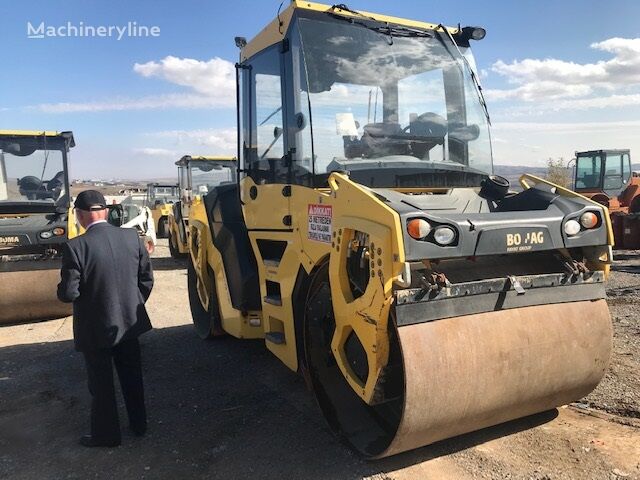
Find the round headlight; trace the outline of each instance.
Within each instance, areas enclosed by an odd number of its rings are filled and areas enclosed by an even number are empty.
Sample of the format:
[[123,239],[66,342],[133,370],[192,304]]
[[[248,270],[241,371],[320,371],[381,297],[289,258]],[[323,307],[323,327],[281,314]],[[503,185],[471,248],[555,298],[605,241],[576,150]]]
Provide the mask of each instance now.
[[569,220],[565,223],[564,227],[564,231],[566,235],[570,236],[575,235],[579,233],[581,229],[580,223],[577,222],[579,221],[573,220]]
[[434,232],[434,240],[440,245],[447,245],[452,244],[456,237],[455,231],[451,227],[445,226],[441,226],[436,228]]
[[417,219],[412,219],[407,222],[407,231],[409,235],[413,238],[417,240],[424,239],[428,235],[431,230],[431,226],[426,220],[415,218]]
[[584,228],[589,229],[594,228],[598,223],[598,217],[595,213],[591,212],[586,212],[581,215],[580,219],[580,223]]
[[54,234],[50,231],[44,231],[39,234],[39,236],[43,239],[48,239],[52,237],[53,235]]
[[58,236],[60,236],[64,234],[65,233],[65,229],[61,227],[57,227],[52,230],[53,235]]

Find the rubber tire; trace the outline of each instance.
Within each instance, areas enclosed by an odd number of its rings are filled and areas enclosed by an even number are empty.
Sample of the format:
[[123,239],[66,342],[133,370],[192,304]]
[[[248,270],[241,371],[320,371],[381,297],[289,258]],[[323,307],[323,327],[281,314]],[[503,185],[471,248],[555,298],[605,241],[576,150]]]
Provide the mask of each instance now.
[[161,218],[158,223],[157,236],[159,238],[168,238],[169,236],[169,230],[168,219],[166,218]]
[[200,300],[197,290],[197,278],[196,273],[191,261],[189,260],[187,270],[188,296],[192,318],[195,330],[198,336],[203,339],[208,339],[222,334],[221,319],[217,297],[215,294],[215,284],[212,278],[212,291],[209,298],[209,309],[205,310]]
[[173,235],[169,235],[168,241],[170,254],[175,259],[183,259],[187,257],[187,254],[184,254],[179,251],[177,247],[174,243],[174,239]]

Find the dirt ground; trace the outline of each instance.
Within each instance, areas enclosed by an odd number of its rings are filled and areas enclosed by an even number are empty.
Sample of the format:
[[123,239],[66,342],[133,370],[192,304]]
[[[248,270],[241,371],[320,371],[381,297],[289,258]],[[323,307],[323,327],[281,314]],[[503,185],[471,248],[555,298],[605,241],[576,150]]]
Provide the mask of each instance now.
[[[187,299],[185,264],[170,259],[164,242],[153,256],[157,283],[148,305],[155,329],[142,337],[144,370],[150,423],[148,436],[136,439],[125,432],[122,447],[110,449],[87,449],[77,445],[77,439],[88,430],[88,395],[82,357],[72,349],[71,318],[0,328],[0,478],[25,479],[149,478],[292,479],[454,479],[477,478],[504,479],[640,479],[640,252],[619,252],[608,290],[615,333],[612,366],[598,389],[577,404],[451,439],[388,459],[372,462],[361,459],[332,435],[303,380],[280,363],[259,341],[241,341],[229,337],[203,342],[193,333]],[[121,408],[121,422],[125,425],[125,413]]]

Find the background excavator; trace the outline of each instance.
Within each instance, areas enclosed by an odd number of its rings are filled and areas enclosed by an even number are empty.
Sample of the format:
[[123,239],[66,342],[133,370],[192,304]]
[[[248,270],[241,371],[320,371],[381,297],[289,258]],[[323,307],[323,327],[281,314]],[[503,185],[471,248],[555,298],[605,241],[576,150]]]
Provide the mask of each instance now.
[[458,28],[295,0],[251,41],[235,38],[241,54],[237,65],[238,171],[235,182],[215,187],[192,206],[187,227],[189,300],[196,332],[204,338],[225,333],[240,338],[261,338],[276,357],[306,378],[331,429],[366,457],[379,458],[562,405],[588,394],[603,376],[611,354],[612,333],[604,286],[610,264],[613,239],[606,206],[528,174],[519,179],[524,191],[514,194],[505,179],[494,176],[488,117],[469,43],[484,38],[484,28]]

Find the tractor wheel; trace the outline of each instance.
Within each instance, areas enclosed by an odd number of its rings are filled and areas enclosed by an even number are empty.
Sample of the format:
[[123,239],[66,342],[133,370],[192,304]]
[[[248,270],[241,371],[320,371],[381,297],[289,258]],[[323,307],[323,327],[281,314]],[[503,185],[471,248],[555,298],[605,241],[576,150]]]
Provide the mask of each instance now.
[[188,291],[189,304],[196,333],[201,339],[206,339],[221,335],[224,333],[221,326],[221,317],[219,311],[219,307],[215,290],[215,284],[212,278],[212,291],[210,294],[208,310],[203,307],[197,291],[197,277],[195,269],[190,260],[187,269]]

